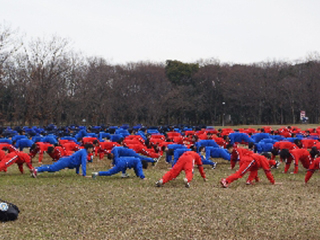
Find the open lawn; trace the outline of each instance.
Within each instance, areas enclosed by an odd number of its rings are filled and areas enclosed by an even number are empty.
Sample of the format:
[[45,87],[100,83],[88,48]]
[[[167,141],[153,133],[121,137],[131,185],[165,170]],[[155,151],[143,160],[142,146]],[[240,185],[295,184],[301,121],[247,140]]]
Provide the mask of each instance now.
[[[229,175],[235,171],[229,169],[229,161],[218,159],[218,167],[214,170],[205,166],[208,182],[204,182],[196,168],[194,178],[189,189],[184,187],[183,180],[183,173],[175,180],[168,183],[160,188],[155,187],[155,183],[168,169],[163,156],[156,167],[145,170],[146,182],[134,176],[132,169],[127,172],[132,176],[127,179],[121,179],[119,174],[112,177],[99,177],[95,180],[78,176],[74,170],[65,170],[55,173],[40,173],[37,179],[31,178],[27,168],[24,175],[20,174],[16,165],[11,166],[6,173],[0,172],[0,198],[15,203],[21,210],[18,220],[14,222],[1,223],[0,239],[320,239],[320,233],[319,205],[320,199],[320,175],[317,171],[305,187],[304,178],[306,170],[300,165],[298,174],[294,175],[282,173],[284,165],[272,170],[276,180],[284,185],[271,185],[265,176],[263,171],[259,171],[259,175],[262,181],[252,186],[246,186],[245,181],[247,176],[231,184],[230,188],[224,189],[219,186],[220,179]],[[109,168],[109,160],[100,161],[96,159],[88,165],[88,173]],[[51,163],[50,159],[45,154],[44,163]],[[33,161],[36,167],[36,157]]]

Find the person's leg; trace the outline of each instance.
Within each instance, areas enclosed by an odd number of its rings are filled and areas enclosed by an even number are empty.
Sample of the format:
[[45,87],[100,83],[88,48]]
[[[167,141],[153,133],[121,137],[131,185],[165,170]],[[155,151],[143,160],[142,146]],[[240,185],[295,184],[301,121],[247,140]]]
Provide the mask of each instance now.
[[98,172],[98,175],[101,176],[110,176],[118,173],[122,171],[123,169],[124,168],[118,165],[115,166],[107,171],[102,171]]
[[140,160],[136,161],[136,162],[134,166],[134,169],[136,176],[141,178],[142,179],[146,178],[145,177],[143,171],[142,164]]
[[175,178],[179,175],[183,168],[184,162],[178,161],[177,164],[174,165],[172,169],[171,169],[166,173],[164,174],[162,178],[163,182],[163,184]]
[[65,168],[68,168],[69,166],[69,159],[67,158],[62,158],[50,165],[44,165],[37,168],[36,168],[38,173],[43,172],[55,172]]

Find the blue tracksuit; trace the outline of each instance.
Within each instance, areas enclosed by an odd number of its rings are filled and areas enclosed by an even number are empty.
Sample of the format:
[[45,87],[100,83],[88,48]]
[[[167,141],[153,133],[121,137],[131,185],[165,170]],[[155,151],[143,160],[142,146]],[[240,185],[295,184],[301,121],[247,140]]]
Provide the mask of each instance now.
[[[174,151],[174,159],[172,164],[172,168],[174,166],[182,154],[186,152],[187,151],[191,151],[190,149],[186,148],[179,148]],[[202,164],[205,165],[210,165],[212,166],[216,164],[210,160],[205,158],[201,155]]]
[[18,140],[15,145],[16,148],[19,148],[20,151],[23,151],[24,148],[30,148],[34,142],[31,140],[26,138],[22,138]]
[[254,133],[251,137],[255,142],[256,143],[260,142],[262,139],[267,139],[271,138],[269,133],[256,133],[255,135]]
[[244,133],[234,132],[236,133],[231,133],[228,135],[230,140],[230,143],[233,144],[237,143],[241,143],[242,141],[246,143],[255,142],[248,134]]
[[226,149],[211,147],[206,147],[206,159],[208,160],[211,158],[209,157],[216,158],[222,158],[226,160],[230,161],[230,154]]
[[187,151],[191,151],[191,150],[185,147],[183,148],[179,148],[175,150],[174,151],[174,158],[172,163],[172,167],[174,166],[182,154]]
[[50,165],[44,165],[37,168],[37,172],[55,172],[65,168],[67,168],[71,169],[76,168],[76,173],[79,174],[79,169],[81,164],[82,170],[82,175],[86,177],[86,173],[87,153],[87,149],[83,149],[76,152],[70,156],[61,158],[56,162]]
[[[187,149],[185,145],[179,144],[170,144],[168,145],[167,146],[168,150],[173,149],[175,151],[177,149],[178,149],[182,148]],[[168,163],[172,163],[172,155],[168,155],[166,152],[166,162]]]
[[219,148],[220,146],[213,140],[201,140],[197,142],[196,141],[195,145],[197,148],[197,152],[199,152],[199,148],[202,146],[207,147],[209,146]]
[[139,158],[141,161],[144,160],[148,162],[154,162],[156,161],[151,158],[150,158],[140,155],[137,153],[132,149],[127,148],[123,147],[114,147],[111,152],[114,156],[113,162],[113,166],[114,164],[115,166],[118,159],[118,158],[123,157],[132,157]]
[[142,179],[146,178],[145,177],[142,166],[141,161],[139,158],[131,157],[119,157],[116,162],[115,166],[107,171],[102,171],[98,172],[98,175],[101,176],[110,176],[116,174],[120,172],[126,172],[126,169],[130,169],[133,168],[137,177],[139,177]]
[[265,152],[271,152],[271,151],[273,148],[273,143],[269,143],[261,141],[260,143],[256,143],[255,146],[255,151],[254,149],[255,154],[256,152],[260,153]]

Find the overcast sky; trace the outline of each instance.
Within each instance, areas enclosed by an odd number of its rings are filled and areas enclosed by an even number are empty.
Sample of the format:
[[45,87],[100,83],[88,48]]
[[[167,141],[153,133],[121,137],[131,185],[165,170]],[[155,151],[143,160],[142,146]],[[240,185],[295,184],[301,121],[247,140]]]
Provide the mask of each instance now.
[[113,63],[122,63],[142,61],[150,61],[161,62],[168,59],[186,62],[193,62],[200,59],[214,58],[226,63],[249,63],[274,60],[281,61],[294,61],[298,59],[305,59],[307,55],[313,52],[320,52],[320,0],[89,0],[0,0],[0,12],[1,24],[5,23],[10,25],[13,30],[19,28],[19,33],[25,33],[28,38],[46,37],[54,35],[70,39],[73,44],[74,50],[81,51],[88,56],[100,56]]

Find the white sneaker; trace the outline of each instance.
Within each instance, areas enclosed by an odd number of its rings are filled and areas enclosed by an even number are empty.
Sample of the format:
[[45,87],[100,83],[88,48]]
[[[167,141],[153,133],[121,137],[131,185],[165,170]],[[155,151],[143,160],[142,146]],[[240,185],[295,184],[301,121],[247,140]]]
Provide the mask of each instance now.
[[126,178],[130,176],[130,175],[126,173],[122,173],[121,177],[124,178]]
[[37,178],[37,170],[38,169],[34,168],[31,175],[33,178]]
[[214,162],[213,166],[212,164],[212,169],[215,169],[217,165],[217,162]]
[[163,180],[161,178],[160,180],[156,182],[156,187],[161,187],[163,184]]
[[182,179],[184,180],[185,186],[186,188],[190,188],[190,183],[189,183],[187,178]]
[[92,178],[94,179],[98,178],[96,177],[100,175],[99,174],[98,172],[92,172]]

